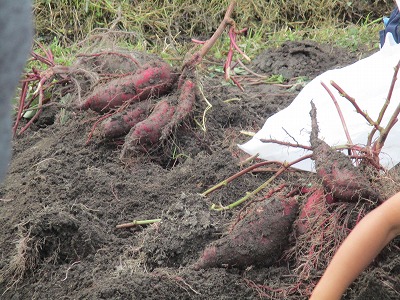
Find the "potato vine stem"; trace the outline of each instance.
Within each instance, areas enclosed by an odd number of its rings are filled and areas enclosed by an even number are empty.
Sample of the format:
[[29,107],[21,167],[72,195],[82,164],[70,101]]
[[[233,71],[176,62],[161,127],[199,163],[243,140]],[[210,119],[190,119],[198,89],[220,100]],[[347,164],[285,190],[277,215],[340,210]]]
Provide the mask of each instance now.
[[146,225],[160,222],[162,220],[160,219],[152,219],[148,220],[135,220],[129,223],[127,223],[116,225],[117,230],[118,229],[123,228],[130,228],[139,225]]
[[379,124],[372,120],[372,119],[367,113],[362,110],[356,102],[356,100],[344,91],[338,84],[333,81],[331,81],[331,85],[339,92],[339,94],[346,98],[354,107],[359,114],[365,118],[368,123],[376,128],[376,130],[380,131],[383,129],[382,128]]
[[[272,176],[265,182],[251,192],[247,192],[245,196],[244,196],[238,200],[226,206],[225,206],[214,204],[209,208],[212,210],[221,211],[231,209],[237,206],[256,195],[258,193],[265,188],[274,180],[285,171],[290,167],[299,162],[306,159],[311,158],[312,158],[313,154],[309,154],[302,157],[294,161],[288,163],[286,162],[283,163],[279,162],[280,165],[281,163],[281,168]],[[273,162],[276,163],[278,162]]]
[[264,161],[259,163],[258,163],[248,167],[237,173],[226,179],[215,185],[201,194],[202,196],[206,196],[212,192],[222,187],[227,185],[228,183],[241,176],[259,167],[269,164],[281,164],[281,162],[273,161]]

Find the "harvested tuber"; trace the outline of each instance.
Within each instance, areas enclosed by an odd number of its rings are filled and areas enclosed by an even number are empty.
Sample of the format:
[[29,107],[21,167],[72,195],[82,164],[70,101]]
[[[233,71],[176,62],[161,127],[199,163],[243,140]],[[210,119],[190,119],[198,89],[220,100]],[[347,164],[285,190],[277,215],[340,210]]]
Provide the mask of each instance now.
[[301,209],[298,218],[295,223],[296,231],[298,235],[304,234],[309,229],[310,225],[310,220],[313,218],[318,217],[318,215],[325,213],[327,210],[326,204],[329,200],[327,201],[324,190],[321,188],[316,188],[308,197],[304,205]]
[[110,118],[104,120],[97,128],[97,134],[102,137],[109,139],[113,139],[121,137],[127,134],[133,126],[142,121],[147,117],[148,111],[147,105],[141,105],[132,110],[124,111],[120,113],[114,115]]
[[166,125],[162,131],[162,137],[167,137],[170,133],[172,129],[179,125],[179,123],[186,119],[186,117],[192,113],[195,102],[195,85],[190,79],[186,79],[180,88],[181,92],[180,91],[179,101],[176,108],[175,112],[170,122]]
[[335,199],[339,201],[357,202],[360,198],[364,198],[372,200],[379,200],[380,198],[378,193],[374,190],[373,190],[369,181],[359,168],[355,167],[349,157],[343,153],[336,150],[331,147],[326,143],[318,138],[318,128],[316,116],[316,110],[315,105],[311,101],[312,109],[310,113],[312,124],[312,129],[310,137],[310,143],[312,148],[317,176],[321,179],[325,189],[332,194]]
[[79,107],[81,109],[90,109],[99,113],[103,113],[120,106],[128,101],[137,102],[147,99],[152,96],[157,97],[168,93],[173,85],[177,81],[177,76],[166,62],[160,61],[154,61],[140,67],[135,74],[112,80],[106,84],[97,87],[94,90]]
[[289,198],[281,199],[277,198],[270,201],[264,201],[256,206],[241,220],[236,225],[229,234],[216,241],[212,242],[203,252],[201,256],[194,265],[194,269],[200,269],[216,267],[234,267],[242,269],[251,266],[269,266],[275,263],[280,259],[283,252],[287,246],[292,225],[297,214],[298,205],[295,198]]
[[131,129],[129,133],[126,137],[122,153],[122,157],[127,157],[128,153],[133,152],[138,144],[148,144],[153,145],[159,140],[161,136],[162,130],[170,121],[175,111],[175,107],[170,104],[168,100],[162,100],[156,104],[151,114],[144,120],[138,123]]

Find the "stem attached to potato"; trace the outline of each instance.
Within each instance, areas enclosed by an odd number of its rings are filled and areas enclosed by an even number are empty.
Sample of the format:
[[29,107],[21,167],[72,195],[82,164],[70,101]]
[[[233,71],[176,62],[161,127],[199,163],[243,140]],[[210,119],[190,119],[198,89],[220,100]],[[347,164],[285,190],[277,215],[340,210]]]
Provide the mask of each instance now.
[[251,198],[265,188],[274,180],[285,171],[290,167],[297,163],[301,161],[312,157],[314,155],[310,154],[309,154],[289,163],[285,162],[286,163],[279,163],[281,164],[281,168],[271,177],[265,182],[251,192],[247,192],[245,196],[234,202],[226,206],[219,205],[215,204],[212,205],[210,209],[212,210],[221,211],[231,209],[239,205],[245,201]]

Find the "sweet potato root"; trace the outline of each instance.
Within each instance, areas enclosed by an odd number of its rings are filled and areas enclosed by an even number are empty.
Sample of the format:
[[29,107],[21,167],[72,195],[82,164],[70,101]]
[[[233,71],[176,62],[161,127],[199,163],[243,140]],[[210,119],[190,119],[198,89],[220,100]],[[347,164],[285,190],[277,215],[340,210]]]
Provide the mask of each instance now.
[[313,158],[315,162],[315,166],[318,177],[321,178],[323,185],[328,192],[332,193],[333,197],[339,201],[348,201],[352,202],[357,201],[361,198],[366,198],[372,200],[379,200],[379,194],[373,190],[369,181],[359,168],[355,167],[348,156],[332,148],[323,141],[318,138],[318,128],[316,116],[316,108],[312,102],[312,109],[310,113],[312,121],[312,131],[310,137],[310,142],[313,152]]
[[150,63],[146,64],[139,68],[135,74],[116,79],[113,80],[104,85],[98,86],[86,99],[83,103],[79,105],[79,109],[90,109],[99,112],[106,112],[119,106],[128,101],[137,102],[147,99],[151,96],[158,97],[167,93],[178,78],[173,72],[170,66],[166,62],[160,61],[155,61]]
[[138,144],[148,144],[153,145],[160,139],[162,130],[171,119],[174,113],[175,109],[167,100],[162,100],[156,104],[151,114],[144,120],[138,123],[131,129],[129,133],[126,137],[125,142],[122,153],[122,157],[127,157],[128,153],[134,152],[135,149]]
[[181,90],[177,106],[174,114],[171,120],[164,128],[162,132],[162,137],[166,137],[171,133],[172,129],[179,125],[179,123],[186,119],[187,116],[193,111],[193,107],[195,103],[195,85],[190,79],[186,79],[182,85],[181,84],[180,90]]
[[298,207],[297,202],[293,197],[286,199],[273,199],[272,202],[264,202],[258,205],[240,221],[236,225],[229,234],[218,240],[210,244],[203,252],[201,256],[194,265],[195,269],[229,266],[230,267],[245,268],[252,265],[259,266],[270,266],[278,261],[287,245],[292,224],[296,216]]
[[310,196],[306,199],[306,203],[304,205],[301,210],[298,218],[295,223],[296,230],[299,235],[303,234],[307,231],[309,227],[310,219],[315,217],[319,214],[323,214],[326,210],[326,202],[325,193],[322,188],[318,188],[313,191]]
[[127,134],[130,130],[134,126],[145,119],[147,115],[149,110],[147,105],[141,105],[132,110],[124,111],[109,118],[103,121],[96,129],[96,135],[109,139],[113,139],[121,137]]

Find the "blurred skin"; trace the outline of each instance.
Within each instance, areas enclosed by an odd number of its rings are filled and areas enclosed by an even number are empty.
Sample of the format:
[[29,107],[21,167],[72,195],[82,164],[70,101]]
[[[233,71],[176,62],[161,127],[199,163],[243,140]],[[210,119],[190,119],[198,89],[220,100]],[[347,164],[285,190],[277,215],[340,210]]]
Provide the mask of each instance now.
[[32,22],[31,11],[32,9],[30,0],[0,0],[0,181],[2,181],[7,170],[11,155],[11,100],[15,94],[16,88],[22,71],[27,59],[32,42]]
[[397,193],[363,218],[356,226],[342,244],[333,258],[319,282],[315,288],[310,300],[326,300],[341,299],[343,294],[349,286],[357,277],[373,260],[390,241],[400,234],[400,193]]

